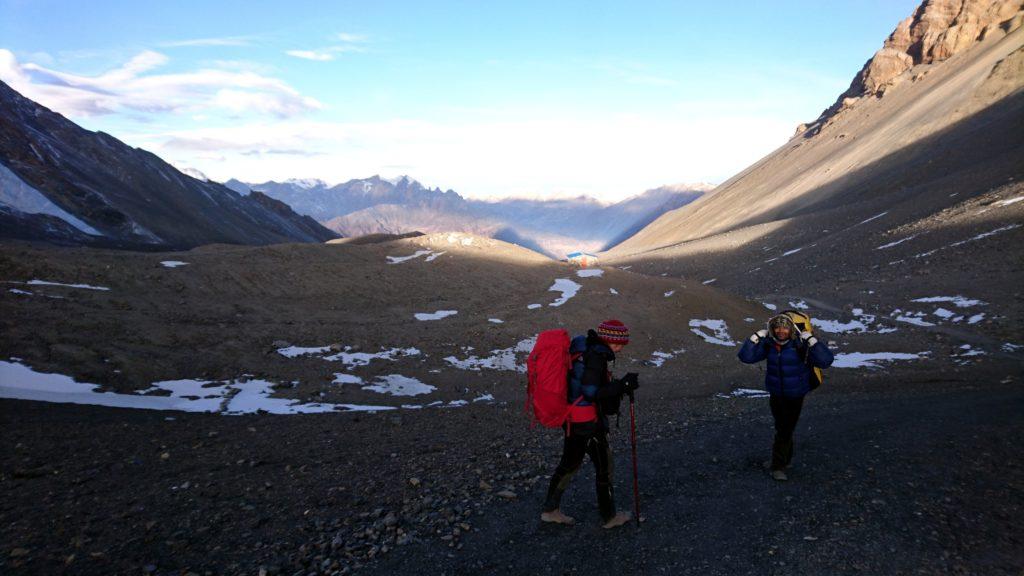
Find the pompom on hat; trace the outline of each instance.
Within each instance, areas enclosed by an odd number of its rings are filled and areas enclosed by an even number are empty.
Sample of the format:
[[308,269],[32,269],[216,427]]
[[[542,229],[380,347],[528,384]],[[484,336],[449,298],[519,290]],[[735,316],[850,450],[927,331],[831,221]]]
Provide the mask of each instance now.
[[604,321],[600,324],[597,330],[598,336],[607,344],[618,344],[625,345],[629,343],[629,329],[621,321],[614,319]]

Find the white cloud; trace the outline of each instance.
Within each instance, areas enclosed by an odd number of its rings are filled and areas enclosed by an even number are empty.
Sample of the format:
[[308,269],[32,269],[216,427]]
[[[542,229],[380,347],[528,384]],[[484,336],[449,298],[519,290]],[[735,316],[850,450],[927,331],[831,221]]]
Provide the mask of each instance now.
[[698,180],[720,181],[750,164],[784,142],[791,132],[790,124],[743,115],[697,119],[680,115],[673,117],[624,115],[569,119],[554,117],[522,121],[438,122],[404,119],[366,123],[294,121],[249,123],[226,127],[142,134],[128,138],[131,144],[148,148],[170,160],[198,168],[219,182],[234,177],[250,181],[310,177],[336,182],[377,173],[387,177],[407,172],[426,185],[450,188],[472,197],[592,195],[607,200],[619,199],[667,183]]
[[233,113],[252,112],[282,117],[292,117],[324,106],[316,100],[302,95],[283,81],[254,72],[207,69],[181,73],[161,74],[149,73],[169,62],[168,56],[152,51],[145,51],[135,56],[122,66],[96,76],[86,76],[61,72],[32,63],[21,65],[11,51],[0,49],[0,79],[27,97],[69,116],[94,116],[128,111],[148,113],[165,112],[183,112],[195,114],[205,110],[218,109]]
[[335,56],[331,53],[325,51],[305,50],[288,50],[285,54],[298,58],[316,61],[329,61],[334,60]]

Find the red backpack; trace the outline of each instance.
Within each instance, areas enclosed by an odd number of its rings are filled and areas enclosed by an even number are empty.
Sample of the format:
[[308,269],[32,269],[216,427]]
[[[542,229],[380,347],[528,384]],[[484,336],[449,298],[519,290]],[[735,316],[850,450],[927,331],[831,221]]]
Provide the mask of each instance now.
[[559,428],[570,419],[570,414],[577,403],[583,400],[582,396],[570,404],[567,399],[569,374],[575,357],[570,352],[570,336],[565,329],[555,329],[541,332],[527,359],[527,370],[528,382],[526,411],[533,410],[533,421],[549,428]]

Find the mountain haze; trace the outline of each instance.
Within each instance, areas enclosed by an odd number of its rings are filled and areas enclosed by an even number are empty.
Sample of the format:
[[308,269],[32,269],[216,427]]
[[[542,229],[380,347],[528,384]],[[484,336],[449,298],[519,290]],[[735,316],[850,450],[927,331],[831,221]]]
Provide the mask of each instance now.
[[512,242],[558,258],[577,250],[596,251],[608,248],[631,235],[666,211],[677,208],[700,197],[710,188],[704,185],[685,185],[663,186],[612,204],[607,204],[585,196],[552,200],[507,199],[488,201],[466,199],[452,190],[431,189],[406,176],[391,181],[374,176],[366,179],[355,179],[332,187],[319,180],[293,180],[252,184],[230,179],[224,185],[243,194],[251,190],[259,190],[292,206],[297,212],[313,217],[330,229],[344,236],[384,233],[397,234],[418,230],[425,232],[460,231]]

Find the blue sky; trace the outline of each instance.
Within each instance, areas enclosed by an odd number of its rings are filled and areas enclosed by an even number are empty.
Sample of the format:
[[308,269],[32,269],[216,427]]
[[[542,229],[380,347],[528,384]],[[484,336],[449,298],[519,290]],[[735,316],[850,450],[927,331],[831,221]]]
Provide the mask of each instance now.
[[90,129],[101,130],[156,153],[177,166],[199,169],[217,181],[233,177],[249,181],[318,178],[333,182],[379,174],[388,178],[407,173],[422,182],[475,197],[591,195],[613,201],[665,183],[721,182],[789,139],[798,123],[812,120],[837,97],[895,26],[917,6],[911,1],[694,3],[508,2],[151,2],[0,0],[0,80]]

